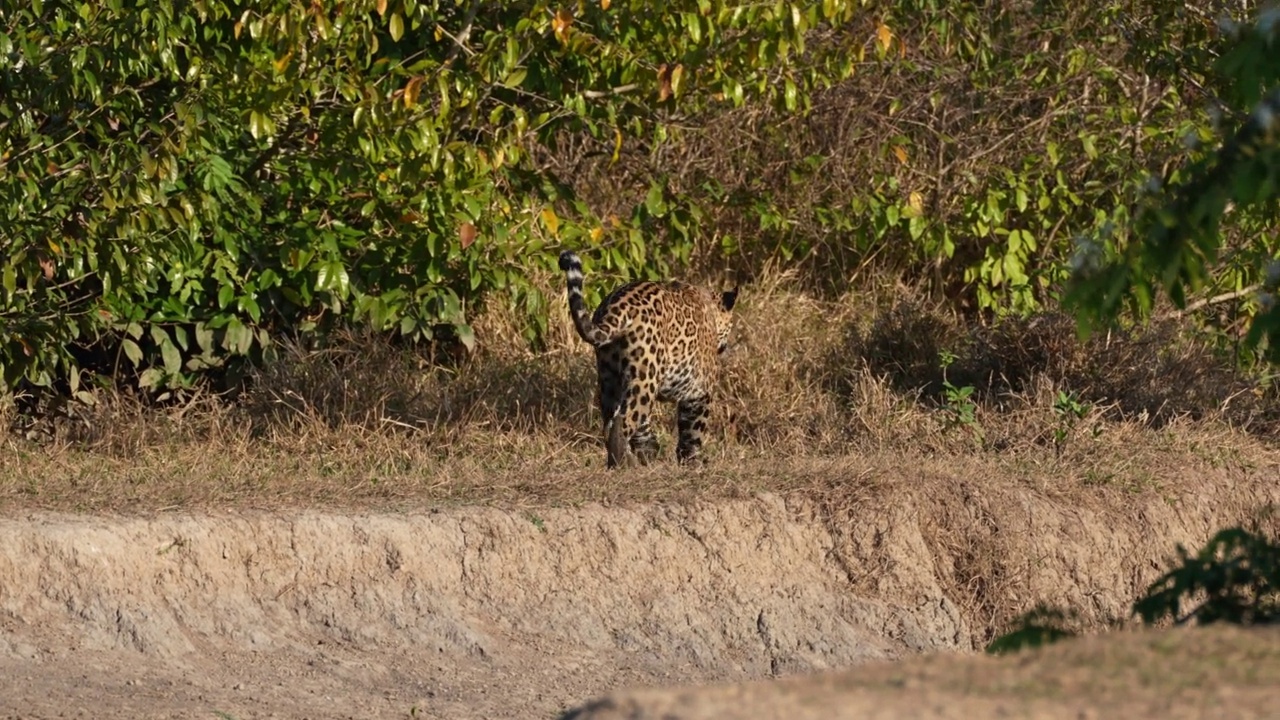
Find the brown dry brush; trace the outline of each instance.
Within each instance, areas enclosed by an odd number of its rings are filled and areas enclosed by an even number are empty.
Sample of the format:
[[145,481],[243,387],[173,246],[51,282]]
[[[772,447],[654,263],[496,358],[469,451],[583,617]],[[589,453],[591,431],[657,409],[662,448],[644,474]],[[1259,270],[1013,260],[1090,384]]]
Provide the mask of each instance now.
[[[946,306],[901,286],[884,286],[877,295],[853,295],[827,302],[799,291],[794,276],[780,276],[743,294],[738,325],[715,404],[718,452],[746,457],[775,453],[821,455],[911,447],[933,452],[973,452],[1029,444],[1062,444],[1065,429],[1075,433],[1104,421],[1158,428],[1180,419],[1211,420],[1260,437],[1273,437],[1280,420],[1280,401],[1274,387],[1243,372],[1176,322],[1078,340],[1073,320],[1055,313],[985,325],[969,325]],[[588,350],[572,333],[566,310],[556,306],[548,349],[534,354],[523,343],[518,312],[493,307],[475,322],[481,350],[461,362],[442,364],[427,349],[403,346],[372,332],[339,333],[325,348],[309,349],[285,340],[234,397],[197,393],[183,401],[154,406],[122,392],[101,394],[98,404],[48,420],[48,437],[122,457],[171,442],[288,443],[321,436],[342,437],[344,443],[412,444],[417,454],[439,460],[479,450],[489,437],[529,451],[594,457],[600,422],[595,404],[595,369]],[[973,388],[974,428],[946,423],[946,384]],[[1078,402],[1074,418],[1053,407],[1062,392]],[[943,353],[955,357],[945,368]]]

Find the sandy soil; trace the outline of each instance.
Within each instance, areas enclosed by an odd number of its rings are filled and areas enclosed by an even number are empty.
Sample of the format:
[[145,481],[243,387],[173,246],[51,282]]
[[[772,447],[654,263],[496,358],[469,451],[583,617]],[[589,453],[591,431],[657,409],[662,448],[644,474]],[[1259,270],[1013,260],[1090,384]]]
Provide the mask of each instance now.
[[1114,633],[1064,641],[1049,647],[999,659],[987,656],[911,658],[900,662],[874,662],[852,669],[813,676],[705,687],[630,691],[596,701],[565,715],[565,720],[788,718],[792,720],[859,718],[1035,718],[1040,720],[1110,718],[1274,718],[1280,715],[1280,627],[1245,629],[1229,626],[1204,628]]
[[[812,697],[812,686],[841,706],[899,708],[904,716],[947,717],[1023,701],[999,688],[1046,682],[1056,661],[1087,675],[1092,650],[1050,659],[985,661],[972,652],[991,624],[990,607],[957,590],[957,574],[992,528],[1035,527],[1035,533],[1010,533],[986,583],[1026,572],[1016,586],[1028,605],[1053,595],[1096,619],[1122,614],[1135,593],[1158,574],[1175,541],[1197,543],[1248,508],[1280,499],[1280,488],[1260,483],[1226,503],[1212,482],[1198,494],[1143,500],[1126,525],[1105,512],[1052,501],[1029,488],[1011,488],[1002,502],[962,502],[950,510],[974,516],[972,538],[932,533],[937,507],[901,499],[892,513],[857,521],[832,517],[804,499],[769,495],[713,502],[523,510],[471,507],[416,512],[228,511],[121,517],[28,513],[0,519],[0,717],[336,717],[550,718],[597,697],[629,688],[740,681],[862,666],[868,674],[824,676],[816,686],[772,684],[699,697],[633,695],[587,717],[710,717],[707,702],[742,706],[735,696]],[[1274,675],[1274,665],[1264,664],[1258,672],[1234,675],[1229,689],[1249,702]],[[1026,715],[1074,706],[1074,685],[1063,691],[1028,695]],[[1141,649],[1119,644],[1115,652],[1141,652],[1143,668],[1164,644]],[[674,714],[631,712],[634,707],[685,708]],[[934,653],[912,665],[873,663]],[[999,690],[996,699],[969,691],[978,685]],[[1134,710],[1159,707],[1133,695]],[[1275,642],[1257,648],[1273,663]],[[1154,684],[1151,703],[1168,696]]]

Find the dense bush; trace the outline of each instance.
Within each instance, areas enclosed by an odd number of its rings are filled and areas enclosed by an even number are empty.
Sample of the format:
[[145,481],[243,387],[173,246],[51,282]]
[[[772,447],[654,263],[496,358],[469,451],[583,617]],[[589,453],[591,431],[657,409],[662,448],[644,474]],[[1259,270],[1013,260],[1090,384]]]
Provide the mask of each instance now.
[[[1079,311],[1086,328],[1110,323],[1125,310],[1140,318],[1150,317],[1160,296],[1167,294],[1177,308],[1185,310],[1219,302],[1234,303],[1235,315],[1254,320],[1248,325],[1245,347],[1272,362],[1280,361],[1280,310],[1275,297],[1280,288],[1280,102],[1280,7],[1270,5],[1243,24],[1225,14],[1218,19],[1222,37],[1189,63],[1190,68],[1207,67],[1204,92],[1210,93],[1212,126],[1186,135],[1189,156],[1184,163],[1171,163],[1149,177],[1135,203],[1119,207],[1102,232],[1082,240],[1072,260],[1073,274],[1067,303]],[[1187,69],[1186,58],[1174,58],[1170,65]]]
[[848,22],[854,10],[843,0],[764,6],[688,0],[655,14],[648,3],[603,1],[574,7],[535,1],[512,3],[376,0],[336,5],[282,2],[243,8],[236,3],[207,0],[195,3],[39,2],[0,9],[0,276],[0,361],[9,387],[22,379],[42,386],[67,377],[76,391],[77,359],[109,374],[136,366],[143,386],[186,385],[205,370],[260,351],[277,332],[321,333],[335,324],[361,322],[417,340],[445,334],[470,346],[469,308],[491,291],[505,291],[529,313],[531,340],[545,321],[545,303],[528,278],[555,265],[552,244],[594,242],[607,249],[605,260],[633,272],[663,272],[665,259],[687,256],[691,238],[656,248],[640,231],[648,217],[666,217],[678,232],[682,216],[665,208],[660,185],[630,218],[603,226],[533,154],[553,152],[566,133],[585,137],[604,150],[660,141],[668,126],[702,107],[768,100],[793,109],[802,90],[842,72],[804,44],[811,29]]
[[[254,8],[207,0],[195,3],[39,2],[0,10],[0,360],[6,387],[27,383],[77,392],[84,367],[101,383],[135,379],[146,388],[182,387],[258,354],[281,334],[315,341],[337,326],[362,324],[409,339],[475,343],[468,320],[480,302],[508,303],[526,317],[525,339],[536,344],[547,326],[546,285],[559,245],[587,246],[588,270],[614,279],[734,266],[748,278],[773,262],[802,270],[815,289],[843,291],[868,272],[895,272],[972,311],[1024,314],[1054,301],[1079,236],[1124,215],[1134,188],[1157,166],[1179,166],[1186,136],[1213,137],[1203,94],[1223,39],[1209,19],[1235,3],[1197,10],[1152,0],[990,3],[888,0],[756,4],[687,0],[653,13],[650,3],[600,1],[576,5],[382,0],[335,5],[278,2]],[[1224,240],[1246,250],[1187,289],[1192,292],[1259,281],[1257,223],[1227,229]]]

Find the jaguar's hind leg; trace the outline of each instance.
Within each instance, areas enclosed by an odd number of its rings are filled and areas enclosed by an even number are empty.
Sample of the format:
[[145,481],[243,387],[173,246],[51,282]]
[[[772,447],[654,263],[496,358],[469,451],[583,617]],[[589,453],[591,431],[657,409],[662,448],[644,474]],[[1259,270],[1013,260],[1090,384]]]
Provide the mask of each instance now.
[[677,459],[680,464],[689,464],[701,460],[701,452],[703,441],[703,434],[708,424],[710,416],[710,397],[706,395],[683,399],[677,402],[677,426],[678,432]]

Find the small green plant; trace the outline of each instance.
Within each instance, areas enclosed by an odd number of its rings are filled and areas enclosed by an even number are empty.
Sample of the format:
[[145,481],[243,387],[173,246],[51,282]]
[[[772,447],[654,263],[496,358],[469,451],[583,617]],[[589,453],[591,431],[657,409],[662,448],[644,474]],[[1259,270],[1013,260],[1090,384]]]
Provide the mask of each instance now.
[[975,388],[971,385],[957,387],[948,380],[946,376],[947,368],[954,363],[958,356],[948,350],[943,350],[938,352],[943,375],[943,387],[944,401],[942,410],[946,419],[946,425],[949,429],[958,425],[970,428],[980,440],[983,433],[977,423],[976,415],[977,405],[972,399]]
[[542,533],[546,533],[547,531],[544,520],[538,515],[530,512],[527,516],[530,522]]
[[1088,413],[1090,406],[1086,403],[1081,402],[1074,391],[1069,393],[1063,390],[1059,390],[1055,399],[1053,409],[1058,416],[1070,419],[1072,421],[1082,419]]
[[[1089,413],[1091,406],[1087,403],[1080,401],[1076,393],[1059,390],[1053,404],[1053,411],[1058,419],[1058,423],[1054,430],[1054,443],[1056,450],[1060,452],[1067,439],[1071,434],[1077,422],[1081,420]],[[1094,437],[1100,432],[1100,426],[1094,426]]]

